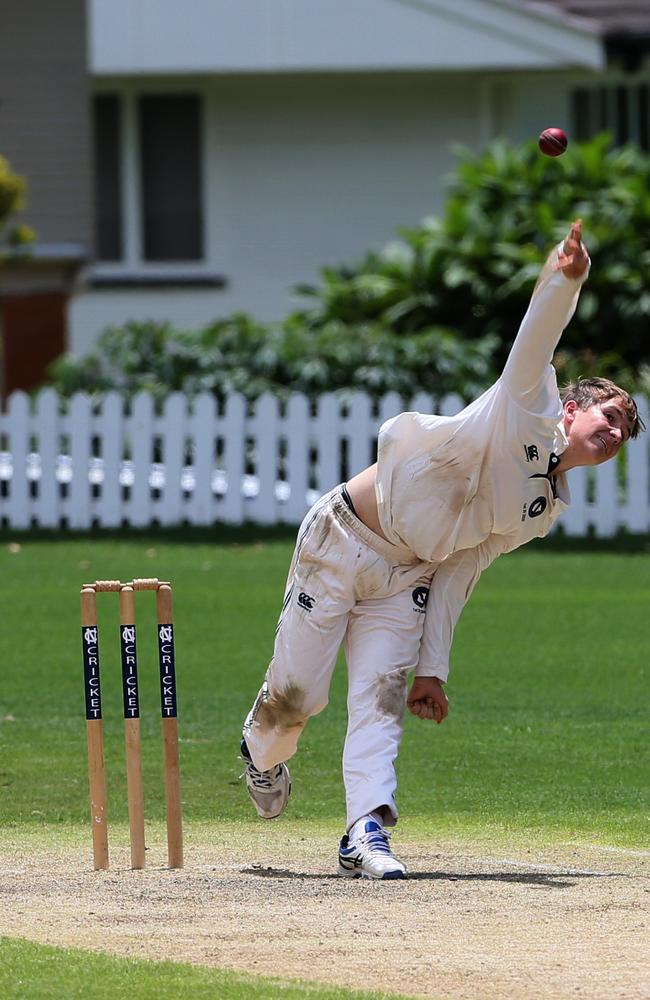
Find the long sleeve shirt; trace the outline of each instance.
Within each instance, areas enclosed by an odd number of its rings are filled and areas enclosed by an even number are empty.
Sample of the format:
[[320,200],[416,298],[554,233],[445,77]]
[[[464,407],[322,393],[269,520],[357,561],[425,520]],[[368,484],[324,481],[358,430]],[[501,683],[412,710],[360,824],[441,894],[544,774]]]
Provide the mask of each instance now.
[[386,539],[411,551],[417,558],[434,566],[416,675],[448,679],[450,646],[456,622],[482,571],[497,557],[539,536],[546,535],[570,500],[565,474],[553,472],[568,443],[563,426],[563,411],[551,358],[560,337],[574,313],[584,277],[575,281],[552,269],[557,249],[543,269],[500,379],[457,415],[450,417],[409,412],[400,414],[380,427],[376,492],[380,524]]

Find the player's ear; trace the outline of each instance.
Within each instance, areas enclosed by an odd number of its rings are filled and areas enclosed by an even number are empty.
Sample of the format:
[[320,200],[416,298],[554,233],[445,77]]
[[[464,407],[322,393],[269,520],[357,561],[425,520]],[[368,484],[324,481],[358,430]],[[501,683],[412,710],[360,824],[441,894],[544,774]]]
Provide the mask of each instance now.
[[567,427],[571,425],[575,417],[576,412],[579,409],[578,404],[575,400],[570,399],[565,402],[563,406],[564,417]]

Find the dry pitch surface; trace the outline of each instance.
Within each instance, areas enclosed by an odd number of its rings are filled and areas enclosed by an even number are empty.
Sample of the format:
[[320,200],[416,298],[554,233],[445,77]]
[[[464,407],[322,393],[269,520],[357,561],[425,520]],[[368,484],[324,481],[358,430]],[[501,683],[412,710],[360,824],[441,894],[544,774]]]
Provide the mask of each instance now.
[[312,838],[275,826],[219,828],[220,843],[189,843],[184,871],[166,871],[164,847],[150,849],[146,872],[127,870],[128,849],[115,849],[110,872],[92,872],[89,850],[44,851],[15,844],[0,851],[0,933],[50,944],[103,950],[124,956],[183,961],[281,977],[449,1000],[553,1000],[581,997],[591,1000],[647,1000],[650,994],[650,852],[580,846],[502,850],[479,843],[429,845],[403,842],[399,851],[413,873],[408,881],[383,883],[339,878],[332,874],[335,844],[328,838]]

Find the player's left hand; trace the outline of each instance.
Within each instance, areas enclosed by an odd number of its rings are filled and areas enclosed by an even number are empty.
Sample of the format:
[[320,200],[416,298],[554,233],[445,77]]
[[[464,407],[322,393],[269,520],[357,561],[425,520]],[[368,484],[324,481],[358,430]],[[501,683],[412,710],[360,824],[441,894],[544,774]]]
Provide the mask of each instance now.
[[448,700],[442,686],[442,682],[437,677],[415,677],[407,699],[407,705],[411,713],[422,719],[434,721],[440,725],[448,715]]
[[587,269],[589,262],[588,252],[582,241],[582,222],[579,218],[572,225],[564,241],[562,249],[558,254],[557,260],[554,265],[554,270],[561,270],[566,277],[572,279],[580,278]]

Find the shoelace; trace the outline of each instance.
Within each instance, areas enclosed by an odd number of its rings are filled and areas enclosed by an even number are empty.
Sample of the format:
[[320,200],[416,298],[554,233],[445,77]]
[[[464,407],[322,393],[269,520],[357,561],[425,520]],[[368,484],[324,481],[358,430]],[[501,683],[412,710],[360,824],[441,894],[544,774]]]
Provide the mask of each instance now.
[[261,771],[250,761],[243,757],[243,759],[247,766],[245,772],[239,777],[244,777],[247,773],[251,782],[255,787],[264,790],[272,790],[281,775],[281,765],[277,765],[273,768],[267,771]]
[[369,833],[365,833],[359,838],[360,842],[370,848],[373,852],[390,855],[391,853],[389,842],[389,835],[383,831],[374,831]]

